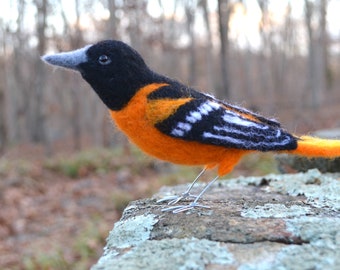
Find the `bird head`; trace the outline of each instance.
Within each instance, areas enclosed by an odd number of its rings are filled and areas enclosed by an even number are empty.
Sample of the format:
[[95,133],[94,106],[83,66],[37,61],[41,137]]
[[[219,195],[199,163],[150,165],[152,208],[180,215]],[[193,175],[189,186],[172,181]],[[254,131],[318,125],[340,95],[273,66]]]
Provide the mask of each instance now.
[[79,71],[84,79],[88,82],[97,93],[104,103],[112,110],[118,110],[125,106],[139,88],[155,80],[155,73],[148,68],[140,54],[128,45],[120,41],[112,40],[105,40],[92,45],[88,45],[82,48],[67,52],[46,55],[42,57],[42,60],[49,64],[62,67],[68,69]]

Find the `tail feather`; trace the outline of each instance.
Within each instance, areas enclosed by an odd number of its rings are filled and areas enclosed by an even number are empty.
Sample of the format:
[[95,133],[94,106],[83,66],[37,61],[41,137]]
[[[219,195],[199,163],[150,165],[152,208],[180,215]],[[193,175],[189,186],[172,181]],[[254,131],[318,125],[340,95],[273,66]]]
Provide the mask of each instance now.
[[333,158],[340,157],[340,140],[334,140],[324,139],[308,136],[302,136],[298,138],[298,145],[296,149],[288,152],[290,153],[309,157],[318,157]]

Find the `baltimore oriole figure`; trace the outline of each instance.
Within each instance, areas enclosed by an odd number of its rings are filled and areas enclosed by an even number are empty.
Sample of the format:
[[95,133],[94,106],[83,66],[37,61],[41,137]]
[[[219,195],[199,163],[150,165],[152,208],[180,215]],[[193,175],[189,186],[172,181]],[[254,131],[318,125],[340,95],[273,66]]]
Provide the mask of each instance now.
[[50,64],[79,71],[84,79],[88,82],[108,108],[112,118],[120,130],[126,134],[128,138],[145,152],[162,160],[184,165],[201,165],[205,168],[185,192],[180,196],[169,197],[169,204],[174,204],[183,198],[191,196],[189,192],[194,184],[205,170],[218,167],[218,176],[210,182],[198,196],[192,196],[196,199],[188,205],[173,206],[167,209],[175,212],[179,212],[198,207],[206,207],[198,204],[198,200],[209,187],[218,177],[229,173],[244,155],[257,151],[268,152],[266,151],[282,152],[312,157],[323,157],[332,158],[340,156],[340,140],[328,140],[304,136],[295,136],[284,130],[276,120],[266,118],[260,115],[217,99],[210,95],[199,92],[172,79],[152,71],[137,52],[122,41],[108,40],[73,51],[43,56],[43,60]]

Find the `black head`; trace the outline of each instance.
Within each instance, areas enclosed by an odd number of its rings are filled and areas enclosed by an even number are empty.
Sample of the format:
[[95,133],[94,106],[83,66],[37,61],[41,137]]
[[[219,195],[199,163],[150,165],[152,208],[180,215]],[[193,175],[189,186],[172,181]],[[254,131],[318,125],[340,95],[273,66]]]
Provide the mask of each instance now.
[[84,79],[88,82],[97,93],[104,103],[112,110],[118,110],[125,106],[139,88],[149,83],[161,80],[161,76],[157,75],[149,69],[140,55],[132,48],[126,44],[120,41],[110,40],[106,40],[93,45],[89,45],[81,49],[69,52],[44,56],[43,60],[50,64],[59,66],[79,71]]

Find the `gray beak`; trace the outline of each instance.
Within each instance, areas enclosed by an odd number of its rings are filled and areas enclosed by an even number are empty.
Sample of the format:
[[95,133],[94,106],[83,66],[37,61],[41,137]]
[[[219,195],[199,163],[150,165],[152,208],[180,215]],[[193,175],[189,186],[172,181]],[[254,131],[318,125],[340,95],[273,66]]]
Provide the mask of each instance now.
[[88,60],[86,52],[87,52],[88,48],[92,46],[93,45],[88,45],[83,48],[68,52],[64,52],[55,54],[46,55],[42,57],[42,60],[49,64],[79,71],[79,66],[80,64],[85,62]]

